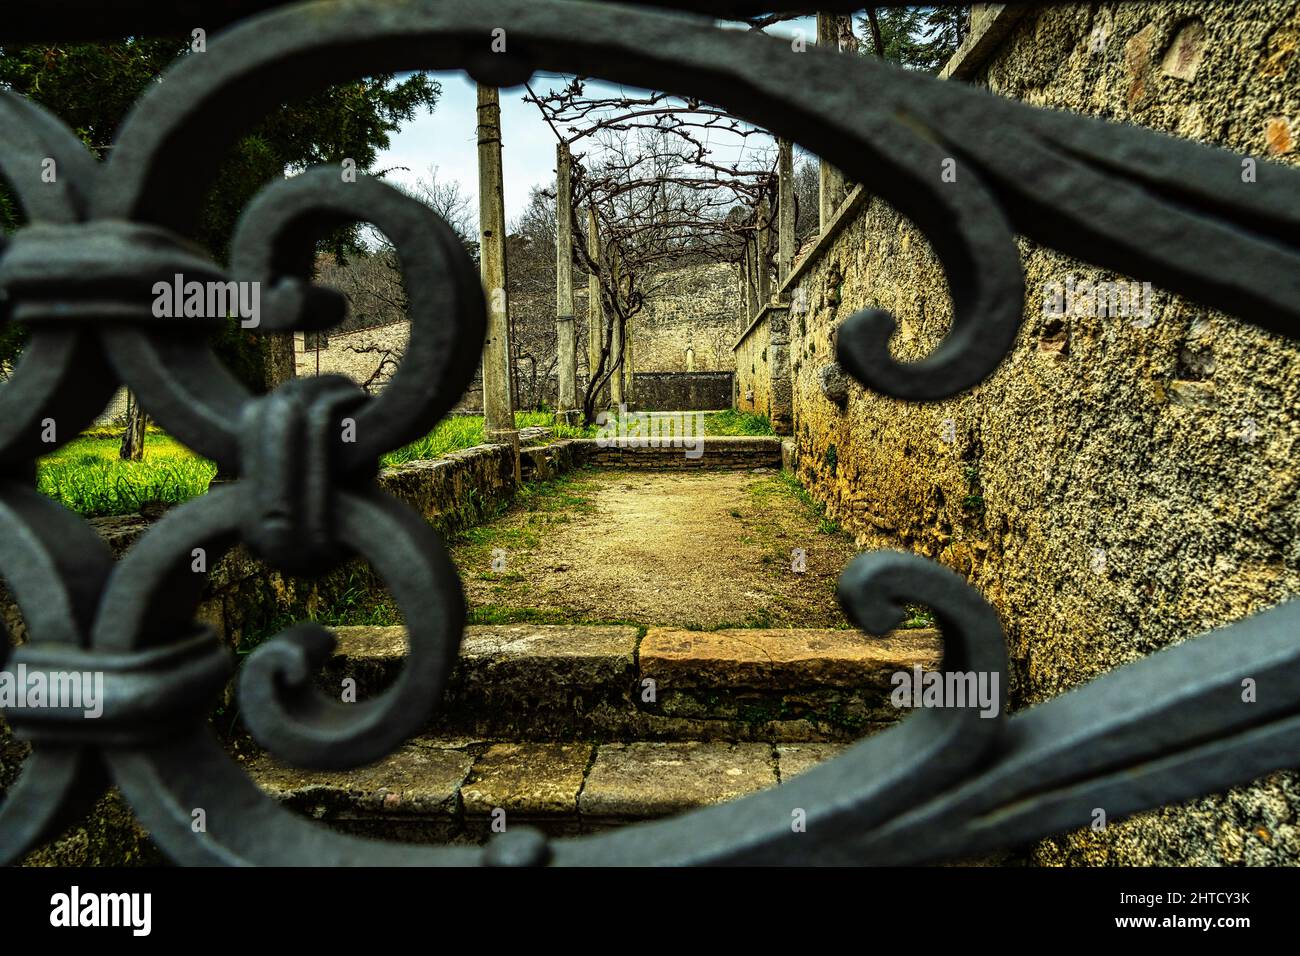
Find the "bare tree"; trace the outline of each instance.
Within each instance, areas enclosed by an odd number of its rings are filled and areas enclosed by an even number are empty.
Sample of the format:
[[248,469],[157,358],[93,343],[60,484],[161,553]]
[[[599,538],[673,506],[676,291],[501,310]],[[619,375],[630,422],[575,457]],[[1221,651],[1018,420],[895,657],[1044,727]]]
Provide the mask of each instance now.
[[[574,153],[572,220],[576,261],[581,270],[598,277],[605,326],[582,401],[585,421],[594,421],[596,401],[606,386],[623,374],[624,354],[615,344],[626,341],[628,324],[675,266],[708,261],[739,261],[753,245],[760,270],[772,268],[766,249],[759,253],[754,239],[771,226],[775,195],[775,144],[768,133],[698,100],[651,92],[636,96],[588,96],[585,79],[579,77],[541,96],[530,90],[524,101],[535,104],[562,141],[587,151]],[[588,209],[596,211],[601,239],[599,256],[589,253],[585,220]],[[738,147],[733,158],[721,157],[716,141],[726,141]],[[754,212],[764,204],[770,214],[761,220]]]

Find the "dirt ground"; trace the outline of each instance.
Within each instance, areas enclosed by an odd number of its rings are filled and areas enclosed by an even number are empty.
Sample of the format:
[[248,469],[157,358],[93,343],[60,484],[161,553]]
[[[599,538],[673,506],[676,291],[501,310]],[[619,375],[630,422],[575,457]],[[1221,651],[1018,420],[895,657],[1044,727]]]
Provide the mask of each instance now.
[[[838,575],[857,552],[850,538],[828,521],[792,478],[770,469],[736,472],[657,472],[582,470],[522,496],[503,516],[472,530],[453,547],[474,622],[624,622],[708,629],[722,627],[849,626],[833,596]],[[805,571],[795,572],[796,549],[802,549]]]

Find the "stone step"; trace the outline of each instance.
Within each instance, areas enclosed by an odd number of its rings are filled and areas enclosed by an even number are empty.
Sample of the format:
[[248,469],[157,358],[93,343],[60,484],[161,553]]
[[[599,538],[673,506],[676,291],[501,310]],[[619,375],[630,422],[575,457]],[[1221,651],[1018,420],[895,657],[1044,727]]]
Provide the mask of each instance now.
[[729,800],[779,784],[849,746],[831,743],[774,744],[709,741],[646,741],[600,744],[581,742],[497,742],[460,738],[417,738],[378,764],[345,772],[310,772],[288,767],[263,754],[245,759],[244,766],[260,788],[300,813],[352,834],[421,843],[475,843],[484,841],[498,826],[532,825],[554,836],[575,835],[660,817]]
[[[735,629],[711,631],[613,626],[513,624],[468,627],[449,686],[427,730],[437,735],[512,740],[624,740],[847,741],[889,725],[901,716],[889,700],[892,674],[918,665],[930,670],[940,659],[940,638],[934,630],[902,630],[878,637],[837,629]],[[405,653],[404,627],[338,627],[339,645],[321,677],[322,690],[337,692],[345,679],[355,680],[359,698],[381,692],[400,670]]]

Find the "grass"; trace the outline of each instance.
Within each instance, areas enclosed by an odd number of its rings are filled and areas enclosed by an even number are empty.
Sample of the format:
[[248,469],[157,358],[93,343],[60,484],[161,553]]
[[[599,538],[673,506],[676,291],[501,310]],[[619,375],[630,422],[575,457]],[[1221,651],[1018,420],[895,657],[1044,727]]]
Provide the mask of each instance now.
[[[137,513],[147,502],[176,504],[204,494],[216,471],[215,463],[195,454],[151,424],[146,437],[144,460],[137,462],[122,461],[118,456],[121,426],[98,426],[84,432],[81,437],[38,463],[37,489],[86,517]],[[483,416],[454,416],[443,421],[428,435],[382,458],[382,465],[394,466],[417,460],[430,459],[485,443]],[[731,409],[703,414],[706,436],[770,435],[774,433],[766,416]],[[597,427],[558,425],[551,412],[516,412],[516,427],[543,426],[552,429],[552,440],[596,436]],[[563,489],[547,489],[546,494],[560,494],[552,510],[580,508],[588,502],[579,495],[564,496]],[[528,506],[529,489],[520,489],[520,503]]]
[[[383,456],[381,461],[384,466],[392,467],[413,461],[437,458],[450,453],[485,444],[484,421],[483,416],[467,415],[451,417],[443,421],[429,434],[402,448]],[[542,426],[552,429],[552,440],[568,438],[593,437],[597,430],[593,427],[559,425],[551,412],[521,412],[515,412],[516,428]]]
[[174,439],[154,429],[146,435],[144,460],[136,462],[119,459],[120,428],[105,434],[105,430],[97,430],[75,440],[51,455],[39,460],[37,470],[37,489],[85,517],[136,513],[147,502],[179,503],[204,494],[217,469],[214,463],[195,454]]
[[705,414],[705,434],[715,436],[770,436],[775,434],[769,419],[764,415],[728,409],[722,411]]

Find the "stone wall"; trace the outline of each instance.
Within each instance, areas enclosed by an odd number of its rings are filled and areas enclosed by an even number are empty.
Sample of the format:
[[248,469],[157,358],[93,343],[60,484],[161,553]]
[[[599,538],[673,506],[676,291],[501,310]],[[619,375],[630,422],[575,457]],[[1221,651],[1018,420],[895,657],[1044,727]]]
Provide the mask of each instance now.
[[[836,234],[812,249],[780,294],[807,307],[790,322],[796,458],[800,477],[866,548],[905,548],[936,559],[966,575],[1001,613],[1013,662],[1012,701],[1023,708],[1157,649],[1277,603],[1300,590],[1299,458],[1300,351],[1293,343],[1155,288],[1149,318],[1044,315],[1044,291],[1051,282],[1142,279],[1109,274],[1023,241],[1026,321],[1012,353],[988,381],[962,397],[932,405],[907,404],[850,387],[842,403],[829,398],[823,383],[834,378],[834,336],[838,323],[865,306],[889,309],[901,322],[894,353],[905,361],[926,355],[946,332],[950,314],[946,282],[922,235],[887,206],[858,192]],[[1095,114],[1225,146],[1264,161],[1297,163],[1294,127],[1300,114],[1300,2],[1271,0],[1246,4],[1191,2],[1070,5],[1020,11],[988,58],[948,72],[1036,105]],[[1294,864],[1300,860],[1300,785],[1291,774],[1275,774],[1247,788],[1045,842],[1034,851],[1039,862],[1078,864]]]
[[732,372],[717,372],[670,373],[660,372],[635,372],[633,390],[634,402],[636,409],[650,411],[709,410],[725,409],[732,407],[733,377]]
[[[330,605],[350,589],[375,585],[367,566],[357,561],[316,581],[290,579],[265,567],[240,546],[213,565],[197,617],[215,627],[232,647],[293,619]],[[512,456],[507,445],[487,445],[452,453],[438,459],[413,462],[380,472],[379,486],[412,507],[443,534],[453,534],[477,523],[486,515],[510,499],[516,489]],[[158,516],[129,515],[89,519],[117,558],[147,531]],[[521,466],[526,478],[547,476],[574,466],[575,456],[558,445],[522,449]],[[23,640],[25,633],[20,613],[0,584],[0,620],[15,640]]]
[[632,347],[634,372],[688,372],[729,371],[735,368],[731,349],[740,313],[735,293],[736,271],[734,266],[722,262],[677,269],[652,285],[644,310],[632,319]]
[[789,348],[789,305],[767,304],[735,344],[736,378],[734,404],[737,409],[766,415],[777,434],[789,434],[792,426],[792,408]]
[[[734,266],[712,263],[673,270],[649,282],[646,306],[631,320],[632,362],[634,373],[705,372],[730,371],[735,367],[731,349],[737,321]],[[379,372],[384,359],[398,360],[409,337],[409,322],[399,322],[388,325],[326,334],[319,348],[301,332],[294,337],[297,375],[342,374],[362,383],[372,380],[377,391],[395,370],[391,363]],[[511,301],[519,408],[555,405],[558,393],[555,330],[555,295],[548,292],[517,296]],[[577,366],[580,394],[587,380],[587,295],[585,287],[575,291]],[[461,413],[482,413],[481,377],[478,372],[454,411]],[[721,408],[730,405],[730,391],[720,405],[663,405],[656,392],[654,408]],[[682,379],[673,395],[692,386],[692,379]],[[676,401],[668,394],[661,401]]]

